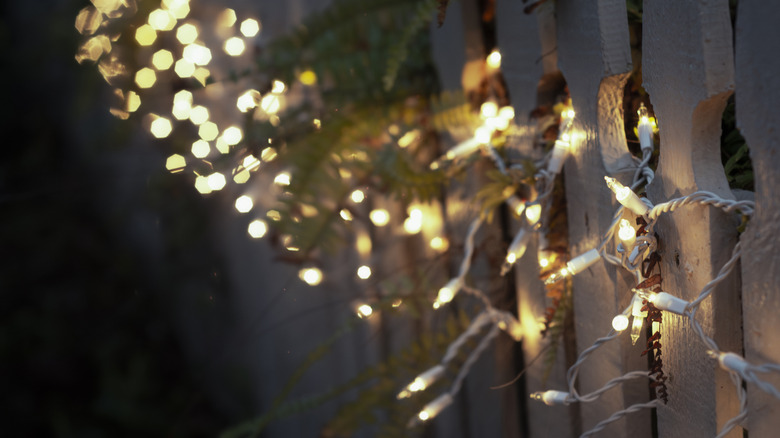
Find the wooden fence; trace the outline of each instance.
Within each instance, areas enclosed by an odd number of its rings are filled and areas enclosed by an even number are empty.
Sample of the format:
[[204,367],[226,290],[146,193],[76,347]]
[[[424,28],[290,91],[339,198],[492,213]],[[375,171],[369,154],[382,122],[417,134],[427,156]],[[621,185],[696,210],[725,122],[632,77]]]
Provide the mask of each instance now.
[[[721,349],[743,355],[750,363],[780,363],[780,323],[778,201],[771,192],[779,183],[775,103],[780,101],[780,62],[771,49],[780,39],[780,4],[743,0],[738,4],[735,30],[732,26],[728,0],[656,0],[644,2],[641,59],[643,82],[659,126],[660,152],[654,181],[647,188],[647,196],[654,204],[704,189],[726,199],[754,197],[757,209],[745,232],[739,235],[737,222],[716,208],[698,205],[680,209],[660,220],[657,227],[664,290],[692,301],[729,258],[737,241],[742,241],[741,264],[698,309],[696,318]],[[624,109],[624,89],[633,65],[625,0],[562,0],[545,2],[532,14],[524,13],[525,4],[516,0],[497,0],[496,11],[498,45],[503,56],[502,69],[517,116],[515,121],[533,135],[537,123],[528,116],[538,106],[548,79],[563,74],[577,115],[571,153],[564,166],[571,257],[596,246],[610,225],[618,205],[604,183],[605,174],[626,182],[635,170],[625,139],[624,117],[636,121],[636,114]],[[668,379],[669,402],[653,411],[645,409],[612,423],[600,436],[665,437],[714,437],[740,410],[736,387],[683,317],[664,311],[662,324],[663,366]],[[621,384],[594,402],[563,406],[509,401],[503,412],[517,411],[516,422],[504,421],[503,436],[513,436],[525,428],[531,437],[575,437],[628,406],[651,399],[647,380]],[[634,280],[629,274],[606,263],[598,263],[572,279],[575,331],[570,341],[578,354],[610,331],[612,318],[629,304]],[[736,92],[737,123],[749,146],[755,174],[755,194],[731,192],[722,166],[720,152],[721,117],[728,98]],[[579,392],[592,391],[630,370],[647,370],[643,338],[633,347],[627,335],[602,346],[579,370]],[[515,268],[518,312],[526,332],[522,347],[526,363],[539,354],[544,342],[533,330],[548,304],[539,276],[535,250],[531,247]],[[775,436],[780,427],[780,401],[748,383],[748,416],[739,424],[754,437]],[[566,390],[566,369],[574,359],[560,345],[559,361],[542,387],[544,367],[540,360],[530,364],[520,387],[527,393],[549,389]],[[444,51],[454,34],[469,35],[471,0],[451,5],[448,20],[461,20],[434,32],[434,51]],[[451,55],[464,61],[464,76],[470,61],[486,55],[471,38],[466,38],[465,52]],[[520,155],[533,156],[530,134],[514,151]],[[739,426],[725,436],[743,436]]]

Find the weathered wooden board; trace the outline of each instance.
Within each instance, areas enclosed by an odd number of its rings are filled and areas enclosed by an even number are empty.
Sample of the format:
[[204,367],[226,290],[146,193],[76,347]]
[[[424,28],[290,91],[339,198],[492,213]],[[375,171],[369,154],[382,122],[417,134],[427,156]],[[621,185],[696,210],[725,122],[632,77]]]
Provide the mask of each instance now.
[[[596,247],[612,220],[616,207],[614,197],[604,184],[604,175],[613,175],[625,181],[629,178],[630,157],[627,150],[623,130],[622,98],[624,85],[631,68],[631,59],[625,2],[616,0],[557,1],[558,54],[559,64],[567,82],[576,115],[573,133],[572,155],[565,164],[566,191],[569,229],[570,254],[575,256]],[[628,304],[632,279],[627,273],[603,262],[599,262],[573,279],[577,350],[582,351],[610,331],[612,318]],[[627,335],[606,344],[581,367],[579,389],[582,394],[601,387],[606,382],[631,370],[647,369],[640,357],[641,350],[632,349]],[[646,382],[633,382],[604,394],[597,402],[581,405],[582,430],[587,431],[614,413],[632,404],[646,401],[648,396]],[[643,411],[613,423],[603,434],[611,436],[651,436],[650,411]]]
[[[544,5],[540,11],[530,14],[524,14],[524,3],[508,0],[503,0],[496,3],[496,23],[498,44],[502,55],[502,70],[516,115],[515,119],[521,134],[517,143],[512,145],[511,156],[524,159],[539,158],[540,151],[532,148],[536,132],[536,121],[530,118],[530,114],[537,106],[537,92],[544,74],[557,75],[557,64],[553,62],[544,62],[543,59],[555,61],[555,25],[552,4]],[[538,319],[544,315],[548,302],[543,285],[538,278],[537,244],[534,240],[518,263],[514,271],[519,315],[525,332],[522,347],[525,369],[524,380],[524,393],[519,396],[527,398],[531,392],[566,388],[566,367],[564,346],[560,345],[556,353],[558,359],[545,380],[546,367],[542,358],[545,342],[541,338]],[[525,417],[526,429],[531,437],[574,437],[577,420],[569,407],[551,407],[527,399],[524,411],[517,414]],[[517,224],[511,224],[510,233],[517,232]]]
[[[645,3],[643,22],[643,80],[653,105],[660,129],[660,157],[656,179],[648,188],[651,200],[660,202],[699,190],[707,190],[726,198],[732,198],[720,161],[720,122],[725,103],[733,89],[733,53],[728,1],[690,1],[666,0]],[[668,376],[669,404],[658,409],[658,429],[661,436],[713,437],[726,421],[738,412],[735,390],[726,373],[716,369],[716,364],[707,358],[705,346],[692,329],[688,320],[665,312],[661,329],[662,337],[664,368]],[[661,218],[656,229],[659,235],[664,290],[687,300],[695,298],[706,283],[715,276],[730,254],[736,238],[736,225],[733,218],[711,208],[698,206],[684,208]],[[739,351],[741,346],[739,299],[736,277],[732,276],[724,282],[698,310],[697,317],[706,332],[726,351]],[[741,436],[741,431],[735,429],[729,436]]]
[[[750,363],[759,364],[769,362],[780,363],[780,257],[777,252],[780,247],[780,201],[776,191],[780,184],[780,141],[778,137],[778,117],[777,106],[780,101],[780,59],[772,55],[780,38],[780,4],[771,2],[744,1],[739,3],[736,28],[736,104],[738,125],[749,146],[754,170],[757,208],[755,215],[742,236],[743,254],[742,263],[743,285],[742,295],[745,356]],[[750,409],[746,424],[751,436],[775,436],[780,428],[780,402],[752,385],[748,385],[748,405]],[[780,389],[780,380],[775,376],[762,375]]]

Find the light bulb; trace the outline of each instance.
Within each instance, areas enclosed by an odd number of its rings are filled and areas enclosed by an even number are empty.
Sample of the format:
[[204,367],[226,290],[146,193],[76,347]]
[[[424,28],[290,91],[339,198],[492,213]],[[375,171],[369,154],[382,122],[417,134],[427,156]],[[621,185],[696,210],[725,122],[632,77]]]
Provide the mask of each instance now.
[[544,285],[550,285],[556,283],[569,276],[576,275],[589,267],[599,260],[601,257],[597,249],[594,248],[570,260],[567,264],[567,266],[554,273],[544,281]]
[[529,224],[533,226],[539,222],[541,216],[542,210],[542,206],[537,203],[526,206],[525,211],[526,218]]
[[643,216],[648,212],[649,208],[629,187],[624,186],[614,178],[605,175],[605,180],[608,186],[615,194],[617,201],[638,216]]
[[622,242],[626,250],[630,250],[633,246],[635,242],[636,238],[636,232],[628,220],[624,219],[620,219],[619,225],[618,236]]
[[644,150],[653,148],[653,143],[652,139],[653,129],[649,118],[647,109],[642,102],[637,112],[639,116],[639,122],[637,127],[637,131],[641,149]]
[[547,168],[549,172],[556,174],[560,173],[564,162],[570,148],[570,144],[568,141],[568,135],[564,133],[561,140],[556,140],[552,152]]
[[514,238],[509,247],[506,258],[501,270],[501,275],[505,275],[516,261],[524,255],[531,235],[525,228],[521,228]]
[[621,332],[628,328],[629,322],[629,318],[625,315],[621,314],[614,317],[612,321],[612,326],[615,331]]
[[441,412],[445,408],[451,404],[453,400],[452,396],[448,393],[445,393],[432,401],[425,406],[422,411],[418,414],[418,418],[423,421],[433,418]]
[[640,290],[636,292],[640,297],[647,300],[660,310],[667,311],[680,315],[684,315],[689,304],[689,302],[683,299],[674,296],[665,292],[654,293],[646,290]]
[[358,316],[361,318],[366,318],[370,317],[373,313],[373,307],[367,304],[363,304],[358,307],[357,312]]
[[519,198],[515,195],[511,195],[506,201],[510,208],[517,216],[521,216],[526,208],[526,204]]
[[443,304],[450,303],[459,290],[461,286],[461,282],[460,278],[453,278],[444,286],[439,290],[437,297],[434,303],[434,308],[438,308]]
[[[486,139],[477,137],[477,132],[475,132],[475,136],[465,141],[458,144],[446,152],[445,157],[450,160],[467,156],[477,150],[483,143],[487,143],[489,140],[489,135],[485,141],[480,141]],[[482,131],[478,131],[482,137],[483,136]]]
[[423,391],[437,380],[444,374],[445,370],[443,365],[439,364],[427,370],[416,377],[413,381],[397,394],[397,399],[401,399],[410,397],[415,392]]
[[566,392],[554,390],[549,390],[542,392],[535,392],[530,394],[530,398],[534,400],[542,402],[549,406],[558,405],[565,405],[569,404],[568,399],[569,394]]
[[641,334],[641,330],[643,326],[643,318],[634,315],[632,324],[630,338],[631,336],[632,345],[635,345],[639,338]]

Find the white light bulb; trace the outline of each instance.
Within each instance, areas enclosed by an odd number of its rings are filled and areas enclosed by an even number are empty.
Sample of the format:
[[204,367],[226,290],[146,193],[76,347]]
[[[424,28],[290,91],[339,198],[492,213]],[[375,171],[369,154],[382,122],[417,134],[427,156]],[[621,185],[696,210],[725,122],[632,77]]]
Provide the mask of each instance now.
[[653,129],[649,118],[647,109],[642,102],[637,112],[639,116],[639,122],[637,127],[637,131],[641,149],[644,150],[653,148],[653,142],[652,137],[653,133]]
[[625,315],[621,314],[614,317],[612,321],[612,326],[615,331],[621,332],[628,328],[629,322],[629,318]]
[[648,212],[649,208],[629,187],[624,186],[614,178],[605,175],[605,180],[608,186],[615,194],[617,201],[630,210],[635,214],[639,216],[643,216]]
[[633,246],[635,242],[636,238],[636,231],[631,225],[629,221],[625,219],[620,219],[619,225],[618,236],[622,242],[626,250],[630,250]]

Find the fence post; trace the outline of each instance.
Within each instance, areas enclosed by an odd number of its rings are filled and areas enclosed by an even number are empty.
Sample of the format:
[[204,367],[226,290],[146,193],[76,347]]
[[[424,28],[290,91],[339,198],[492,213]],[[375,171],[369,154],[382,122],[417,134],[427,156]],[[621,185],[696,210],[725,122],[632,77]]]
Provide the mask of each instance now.
[[[625,82],[631,70],[631,62],[627,16],[625,2],[618,0],[562,0],[557,3],[558,53],[559,65],[567,81],[576,116],[573,133],[572,156],[566,163],[565,171],[570,253],[575,256],[597,246],[612,220],[617,205],[603,181],[606,174],[626,180],[629,175],[625,172],[631,165],[623,131],[622,101]],[[611,330],[611,319],[629,303],[631,282],[630,275],[605,263],[598,263],[573,279],[577,351],[582,351]],[[627,335],[605,345],[581,367],[579,388],[582,393],[597,389],[610,379],[621,375],[630,370],[647,368],[640,357],[641,349],[634,354]],[[596,402],[581,405],[582,431],[590,430],[595,424],[632,404],[648,400],[647,382],[632,382],[605,394]],[[609,435],[638,437],[651,436],[650,414],[646,411],[633,414],[609,426]]]
[[[739,126],[749,145],[755,177],[756,212],[742,237],[743,308],[745,349],[746,360],[755,364],[770,362],[780,363],[780,343],[777,338],[780,334],[780,294],[777,289],[780,284],[780,269],[777,251],[780,246],[780,202],[775,191],[780,185],[780,174],[778,170],[780,145],[775,125],[778,121],[777,105],[780,100],[780,62],[776,56],[768,56],[770,47],[780,40],[780,28],[776,25],[780,17],[780,4],[767,2],[741,2],[738,7],[736,31],[736,82],[737,86],[736,105]],[[775,436],[780,428],[780,418],[777,414],[780,402],[752,385],[748,385],[748,405],[750,409],[747,420],[747,427],[751,436]],[[761,374],[777,387],[780,387],[780,378]]]
[[[705,2],[695,1],[664,0],[645,3],[643,19],[643,78],[655,111],[660,131],[660,157],[655,181],[648,188],[651,201],[660,202],[699,190],[707,190],[725,198],[732,198],[720,159],[720,122],[726,101],[733,89],[733,61],[732,34],[727,0]],[[669,404],[658,409],[658,431],[661,436],[713,437],[726,421],[738,412],[736,392],[728,376],[706,354],[707,348],[691,328],[688,319],[664,312],[661,329],[664,367],[668,380]],[[660,218],[658,228],[663,290],[687,300],[694,299],[728,259],[735,242],[737,224],[732,217],[710,207],[690,206]],[[696,315],[704,330],[725,351],[740,351],[741,343],[738,281],[733,274],[702,304]],[[741,436],[741,431],[735,429],[727,436]]]

